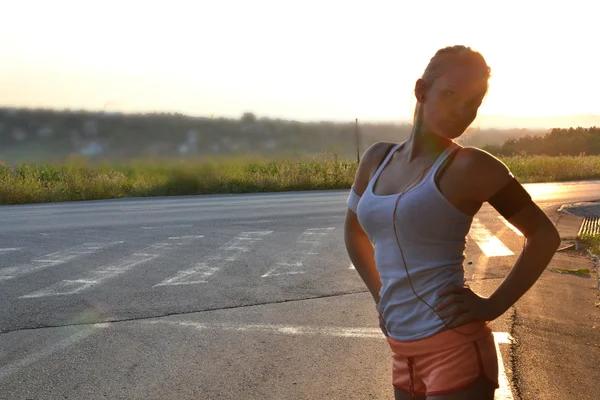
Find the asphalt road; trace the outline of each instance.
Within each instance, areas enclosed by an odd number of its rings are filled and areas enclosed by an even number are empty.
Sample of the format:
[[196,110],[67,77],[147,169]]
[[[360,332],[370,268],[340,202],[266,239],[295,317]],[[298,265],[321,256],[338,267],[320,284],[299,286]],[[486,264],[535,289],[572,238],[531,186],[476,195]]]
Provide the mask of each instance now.
[[[342,240],[347,190],[267,194],[225,195],[117,200],[0,207],[0,399],[322,399],[391,399],[391,356],[377,323],[370,296],[350,263]],[[487,203],[478,213],[468,240],[465,274],[475,288],[505,276],[520,252],[524,241]],[[551,216],[561,204],[600,199],[600,181],[525,185],[538,204]],[[510,329],[510,314],[493,322],[502,353],[504,336]],[[501,388],[496,398],[511,398],[511,388]],[[510,364],[502,360],[509,375]]]

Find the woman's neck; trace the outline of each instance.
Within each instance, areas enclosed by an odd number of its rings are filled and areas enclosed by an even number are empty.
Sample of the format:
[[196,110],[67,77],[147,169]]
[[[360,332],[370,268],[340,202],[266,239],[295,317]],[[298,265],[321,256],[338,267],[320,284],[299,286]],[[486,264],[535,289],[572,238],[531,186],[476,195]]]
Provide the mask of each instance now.
[[421,126],[417,126],[413,131],[407,141],[407,145],[409,152],[408,161],[409,163],[417,159],[426,158],[426,159],[435,158],[451,144],[452,140],[440,136]]

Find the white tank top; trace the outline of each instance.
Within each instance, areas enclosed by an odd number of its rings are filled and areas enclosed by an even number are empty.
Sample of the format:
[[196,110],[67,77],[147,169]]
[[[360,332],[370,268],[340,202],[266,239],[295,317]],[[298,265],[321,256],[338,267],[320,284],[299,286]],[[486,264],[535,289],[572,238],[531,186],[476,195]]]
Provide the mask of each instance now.
[[[375,261],[382,284],[380,306],[389,336],[397,341],[411,341],[425,338],[446,329],[440,317],[414,294],[409,281],[409,277],[417,294],[434,308],[442,301],[436,294],[443,288],[451,284],[461,286],[465,283],[463,263],[465,259],[466,237],[470,229],[473,218],[455,207],[440,191],[434,181],[435,172],[451,153],[460,147],[454,142],[444,150],[423,178],[400,197],[396,212],[396,229],[398,240],[394,234],[393,220],[394,206],[400,194],[378,196],[373,193],[374,184],[396,151],[407,142],[403,142],[393,147],[373,176],[361,198],[352,189],[348,201],[348,206],[356,212],[361,226],[374,245]],[[398,241],[399,241],[409,273],[408,278]],[[451,316],[444,321],[450,324]]]

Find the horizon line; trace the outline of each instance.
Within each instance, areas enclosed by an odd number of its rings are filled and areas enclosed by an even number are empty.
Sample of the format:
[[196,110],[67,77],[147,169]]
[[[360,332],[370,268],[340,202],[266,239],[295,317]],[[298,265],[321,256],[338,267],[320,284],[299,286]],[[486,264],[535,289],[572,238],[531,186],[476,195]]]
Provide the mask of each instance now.
[[[236,120],[240,120],[244,114],[248,113],[254,115],[258,121],[263,120],[279,120],[292,122],[311,123],[352,123],[375,124],[398,125],[412,125],[412,117],[405,117],[392,120],[388,119],[362,119],[358,116],[347,120],[338,118],[326,119],[322,118],[302,119],[290,117],[261,115],[255,111],[244,111],[238,116],[234,116],[223,114],[218,116],[213,113],[199,114],[186,113],[179,111],[156,110],[134,111],[81,108],[62,108],[52,107],[14,106],[0,105],[0,110],[25,111],[49,111],[59,113],[75,113],[132,115],[168,114],[185,116],[183,117],[213,120],[223,119]],[[469,128],[477,128],[483,121],[484,125],[490,125],[489,128],[493,128],[495,124],[485,123],[485,119],[505,119],[522,121],[525,120],[542,120],[584,118],[598,118],[598,123],[600,126],[600,114],[586,113],[579,114],[539,115],[521,115],[499,114],[479,114],[477,118]],[[526,129],[553,129],[546,126],[533,126],[531,121]],[[517,127],[503,129],[520,129]]]

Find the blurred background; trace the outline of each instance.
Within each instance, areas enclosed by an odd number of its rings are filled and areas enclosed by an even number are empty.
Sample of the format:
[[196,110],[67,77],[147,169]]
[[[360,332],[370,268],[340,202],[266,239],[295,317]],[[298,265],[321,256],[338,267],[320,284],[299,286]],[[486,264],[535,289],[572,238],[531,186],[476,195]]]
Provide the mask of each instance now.
[[[403,141],[410,133],[414,105],[413,86],[438,48],[464,43],[483,54],[492,70],[489,91],[476,121],[459,140],[462,144],[483,147],[497,154],[540,152],[557,153],[557,145],[540,148],[539,141],[556,129],[600,127],[600,82],[596,73],[598,61],[595,7],[590,1],[573,1],[558,6],[532,1],[431,1],[426,3],[397,1],[352,2],[348,1],[172,1],[160,4],[132,0],[92,2],[55,0],[7,2],[2,4],[0,82],[0,159],[10,166],[25,162],[61,162],[73,156],[93,160],[128,159],[142,157],[195,158],[251,155],[266,158],[293,158],[336,154],[343,159],[354,159],[376,140]],[[600,152],[600,142],[587,138],[585,144],[559,145],[563,153]],[[528,138],[529,145],[514,146],[519,138]]]

